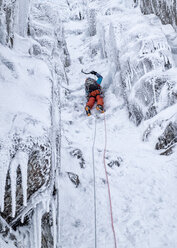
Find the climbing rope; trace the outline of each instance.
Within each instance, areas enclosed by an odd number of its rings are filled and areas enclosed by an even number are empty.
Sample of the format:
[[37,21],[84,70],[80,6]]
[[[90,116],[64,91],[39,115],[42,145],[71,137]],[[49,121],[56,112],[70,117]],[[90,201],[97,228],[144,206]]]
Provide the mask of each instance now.
[[95,119],[95,127],[93,140],[92,153],[93,169],[93,173],[94,189],[94,223],[95,239],[95,248],[97,247],[97,222],[96,215],[97,217],[96,201],[96,184],[95,169],[95,161],[94,152],[95,148],[96,132],[96,117]]
[[105,144],[103,158],[105,172],[106,178],[108,189],[108,193],[110,206],[111,222],[112,229],[114,240],[114,242],[115,248],[117,248],[116,236],[115,231],[114,224],[113,215],[112,206],[111,195],[109,182],[107,170],[106,165],[106,158],[105,160],[107,145],[107,131],[106,120],[106,116],[104,112],[104,120],[105,136]]
[[[103,160],[105,172],[108,189],[108,193],[110,206],[111,224],[113,234],[114,242],[114,247],[117,248],[116,236],[115,232],[113,216],[112,206],[111,195],[109,182],[107,170],[106,165],[106,161],[105,156],[106,158],[107,140],[107,134],[106,117],[104,112],[104,120],[105,138],[105,144],[103,156]],[[95,248],[97,247],[97,218],[96,194],[96,184],[95,167],[95,158],[94,153],[95,149],[96,131],[97,121],[96,119],[98,118],[95,118],[95,125],[93,141],[92,152],[93,171],[94,191],[94,222],[95,240]]]

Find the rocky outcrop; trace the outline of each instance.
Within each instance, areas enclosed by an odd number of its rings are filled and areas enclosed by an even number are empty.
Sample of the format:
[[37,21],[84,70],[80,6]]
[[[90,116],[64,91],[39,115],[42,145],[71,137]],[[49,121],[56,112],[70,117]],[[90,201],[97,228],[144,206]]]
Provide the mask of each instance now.
[[161,20],[163,24],[172,24],[175,29],[177,26],[177,5],[176,0],[171,1],[165,0],[152,0],[148,1],[144,0],[140,0],[140,7],[143,14],[154,14],[158,16]]
[[161,152],[161,155],[168,155],[172,153],[173,151],[173,147],[176,145],[177,141],[177,123],[173,122],[170,122],[165,129],[165,130],[162,135],[158,138],[158,141],[155,147],[158,150],[163,150],[163,152]]
[[[168,128],[169,120],[174,113],[174,107],[171,114],[167,117],[166,110],[177,103],[177,89],[176,70],[174,58],[175,50],[168,41],[168,38],[162,30],[162,24],[173,23],[176,17],[175,13],[173,12],[176,7],[176,1],[170,4],[165,1],[140,1],[132,1],[124,3],[131,9],[134,2],[134,7],[140,6],[142,11],[146,15],[137,17],[136,10],[134,14],[136,16],[132,19],[132,23],[127,23],[127,17],[122,15],[120,10],[114,8],[114,12],[111,13],[115,19],[116,11],[119,18],[117,21],[120,25],[116,25],[116,21],[112,24],[105,26],[100,25],[98,34],[100,35],[100,49],[103,58],[107,57],[111,66],[110,67],[110,73],[108,77],[109,83],[113,83],[116,95],[122,96],[125,104],[128,110],[129,117],[136,125],[140,125],[143,122],[151,123],[151,126],[156,127],[153,123],[154,120],[157,125],[157,116],[161,114],[161,119],[165,118],[164,128],[170,129]],[[176,37],[172,29],[168,26],[168,31],[174,41]],[[164,15],[170,7],[171,10],[170,15]],[[160,143],[161,137],[157,136],[157,140],[156,143]],[[161,133],[162,137],[166,137],[163,129]],[[158,15],[147,15],[155,12]],[[169,22],[169,16],[174,20]],[[157,144],[156,148],[162,149]],[[168,138],[165,142],[169,143]],[[112,54],[108,51],[113,51],[113,54]],[[163,19],[162,23],[159,18]]]

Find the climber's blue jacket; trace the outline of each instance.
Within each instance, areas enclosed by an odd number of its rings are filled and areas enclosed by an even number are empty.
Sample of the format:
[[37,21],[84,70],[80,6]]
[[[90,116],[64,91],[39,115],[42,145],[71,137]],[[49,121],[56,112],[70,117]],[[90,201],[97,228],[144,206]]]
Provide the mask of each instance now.
[[100,85],[103,79],[103,77],[98,73],[96,73],[96,75],[98,78],[96,82]]

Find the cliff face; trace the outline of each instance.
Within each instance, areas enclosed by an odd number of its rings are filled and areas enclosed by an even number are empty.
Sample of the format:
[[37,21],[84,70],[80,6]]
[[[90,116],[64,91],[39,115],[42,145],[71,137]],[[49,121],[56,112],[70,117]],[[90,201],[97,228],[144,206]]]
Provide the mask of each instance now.
[[168,1],[170,0],[152,0],[148,1],[144,0],[140,0],[140,6],[142,13],[146,15],[149,14],[154,14],[158,16],[161,20],[163,24],[171,24],[176,30],[177,22],[177,4],[176,0]]
[[[13,246],[22,247],[39,247],[42,238],[42,247],[53,247],[53,242],[52,231],[55,225],[52,217],[54,209],[55,200],[53,194],[55,186],[54,177],[54,171],[56,171],[55,155],[55,151],[59,145],[59,138],[58,133],[59,127],[59,85],[62,81],[64,85],[67,81],[65,69],[70,64],[70,60],[65,40],[62,23],[59,17],[59,10],[49,1],[44,1],[42,4],[37,1],[19,0],[7,1],[0,1],[0,78],[1,82],[0,123],[1,128],[0,141],[0,153],[1,157],[0,166],[0,233],[5,241]],[[19,227],[23,225],[28,226],[28,231],[23,233],[19,231]],[[36,232],[37,224],[41,231],[39,236]],[[10,226],[17,231],[12,234]],[[25,237],[25,241],[20,240],[23,235]],[[54,123],[58,126],[54,129]]]
[[[153,71],[154,63],[150,57],[150,56],[154,54],[157,60],[157,52],[161,45],[162,40],[167,44],[163,46],[163,52],[161,48],[160,56],[162,59],[164,51],[166,56],[163,72],[160,77],[159,71],[154,71],[154,76],[151,75],[148,81],[145,75],[139,82],[139,86],[136,93],[134,92],[131,99],[138,99],[141,94],[141,102],[145,95],[144,103],[147,107],[146,108],[146,115],[145,119],[148,119],[152,117],[157,115],[160,111],[176,104],[176,99],[177,94],[176,89],[176,76],[175,70],[177,64],[176,53],[177,44],[176,43],[176,34],[175,32],[177,24],[177,4],[176,0],[171,1],[165,0],[155,0],[149,1],[141,0],[139,1],[135,1],[137,5],[139,4],[141,11],[144,15],[154,14],[158,17],[162,24],[167,26],[162,27],[164,37],[156,48],[156,44],[157,39],[155,37],[149,38],[144,47],[146,50],[143,54],[148,56],[145,63],[146,71]],[[163,129],[163,133],[158,139],[156,146],[155,146],[157,150],[164,148],[165,151],[161,154],[171,154],[175,142],[176,144],[176,133],[177,121],[175,111],[175,106],[170,108],[174,110],[174,114],[172,120],[169,119]],[[141,110],[140,102],[136,105],[129,104],[130,117],[133,118],[132,112],[137,114],[136,121],[140,122],[144,115]],[[150,95],[154,97],[154,104],[150,99]],[[148,130],[153,129],[153,126],[158,126],[157,123],[151,126]],[[147,51],[146,47],[151,47],[151,51],[148,52]],[[174,30],[169,26],[170,23],[173,26]],[[152,34],[152,30],[148,35]],[[147,68],[147,63],[149,64],[148,69]],[[144,92],[148,91],[148,95]],[[123,82],[125,77],[123,75]],[[169,51],[165,51],[164,48]],[[163,65],[163,62],[159,64]],[[155,20],[158,22],[158,19]],[[150,52],[151,54],[147,55]]]
[[[161,150],[161,154],[166,155],[171,154],[175,143],[176,137],[177,116],[175,110],[177,102],[177,89],[176,66],[177,62],[176,57],[176,40],[177,36],[174,29],[169,25],[163,26],[159,18],[154,15],[142,15],[138,16],[138,11],[135,7],[134,11],[129,7],[128,13],[133,17],[129,24],[127,18],[122,10],[116,10],[115,6],[112,6],[111,14],[118,15],[117,20],[117,25],[115,21],[109,25],[102,27],[102,21],[99,22],[101,27],[99,28],[102,56],[107,57],[111,65],[110,74],[110,78],[114,84],[115,90],[118,94],[122,95],[128,110],[129,118],[137,125],[143,124],[146,127],[144,131],[149,133],[144,140],[149,140],[154,139],[155,145],[156,149]],[[160,127],[161,130],[155,138],[152,138],[152,132]],[[150,2],[146,1],[148,11],[151,5],[152,6]],[[164,9],[159,6],[159,12]]]

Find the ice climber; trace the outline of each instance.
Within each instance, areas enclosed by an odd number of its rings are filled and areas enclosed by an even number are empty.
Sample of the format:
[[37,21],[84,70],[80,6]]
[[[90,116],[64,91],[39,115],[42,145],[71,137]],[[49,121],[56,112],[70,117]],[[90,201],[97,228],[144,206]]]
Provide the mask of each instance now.
[[85,111],[86,109],[86,113],[89,117],[91,114],[91,110],[94,105],[94,104],[96,100],[97,104],[96,109],[102,113],[104,113],[104,104],[102,92],[102,88],[100,85],[103,79],[103,77],[98,73],[94,71],[91,71],[90,74],[97,76],[97,80],[94,79],[89,77],[85,81],[85,88],[87,99],[88,100],[86,104]]

